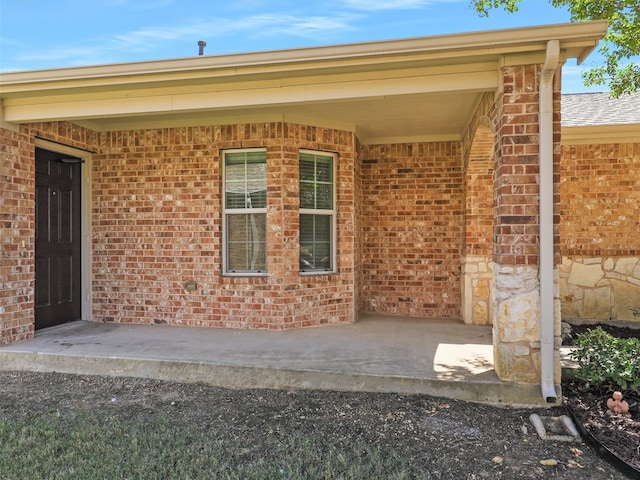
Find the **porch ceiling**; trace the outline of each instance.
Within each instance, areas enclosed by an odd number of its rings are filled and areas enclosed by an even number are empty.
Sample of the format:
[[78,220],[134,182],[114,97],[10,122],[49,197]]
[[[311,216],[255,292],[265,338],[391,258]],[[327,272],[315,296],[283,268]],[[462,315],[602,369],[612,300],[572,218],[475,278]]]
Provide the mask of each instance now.
[[1,122],[14,124],[66,120],[99,131],[227,123],[288,121],[355,131],[363,144],[376,143],[459,139],[483,92],[499,92],[502,65],[543,63],[547,39],[560,39],[563,58],[583,58],[594,48],[606,30],[606,22],[580,23],[336,46],[221,56],[207,56],[183,59],[2,74],[0,80]]
[[75,119],[76,123],[98,131],[128,129],[157,128],[173,126],[186,126],[273,122],[282,121],[351,131],[355,131],[362,144],[413,141],[458,140],[475,106],[480,94],[475,92],[448,92],[443,94],[418,94],[335,101],[313,102],[256,107],[239,107],[180,112],[170,114],[142,115],[122,117],[105,117],[97,119]]

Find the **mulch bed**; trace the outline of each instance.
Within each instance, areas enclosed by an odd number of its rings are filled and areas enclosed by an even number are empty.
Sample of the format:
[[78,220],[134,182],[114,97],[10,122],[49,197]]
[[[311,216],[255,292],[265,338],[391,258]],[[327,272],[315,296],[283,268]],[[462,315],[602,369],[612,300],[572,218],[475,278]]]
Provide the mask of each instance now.
[[[588,433],[592,435],[600,444],[622,461],[618,463],[631,478],[640,478],[640,396],[627,392],[623,392],[630,407],[630,415],[609,414],[606,404],[613,392],[585,388],[584,382],[577,380],[566,380],[563,384],[564,398],[565,404]],[[621,338],[640,338],[640,329],[624,328],[606,325],[581,325],[572,327],[572,338],[590,328],[600,327],[608,333]]]
[[572,342],[578,334],[584,333],[588,330],[599,327],[606,332],[619,338],[640,338],[640,328],[629,328],[613,326],[614,325],[600,324],[588,325],[571,325],[571,338],[563,340],[563,345],[572,345]]
[[574,383],[563,386],[565,393],[565,402],[586,430],[600,443],[615,455],[640,472],[640,413],[638,409],[638,403],[640,399],[636,396],[627,395],[625,399],[630,403],[630,416],[607,413],[607,399],[611,397],[610,393],[604,394],[598,391],[585,391],[582,386]]

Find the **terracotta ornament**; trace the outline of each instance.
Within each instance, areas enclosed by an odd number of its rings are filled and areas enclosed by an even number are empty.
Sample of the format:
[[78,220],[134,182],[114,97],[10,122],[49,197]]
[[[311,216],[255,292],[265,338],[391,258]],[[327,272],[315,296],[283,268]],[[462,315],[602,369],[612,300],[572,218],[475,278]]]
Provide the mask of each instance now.
[[629,414],[629,407],[628,402],[623,400],[623,396],[621,392],[615,391],[610,399],[607,400],[608,414]]

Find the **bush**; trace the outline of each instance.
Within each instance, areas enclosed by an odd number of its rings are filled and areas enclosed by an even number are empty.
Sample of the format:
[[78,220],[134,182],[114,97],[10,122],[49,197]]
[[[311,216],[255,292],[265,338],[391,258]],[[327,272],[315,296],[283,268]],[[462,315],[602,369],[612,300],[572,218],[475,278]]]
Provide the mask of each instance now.
[[578,363],[578,368],[575,375],[586,382],[586,387],[602,388],[608,390],[630,391],[640,394],[640,341],[636,338],[624,339],[615,337],[607,333],[599,327],[578,335],[575,342],[576,348],[570,353],[570,357]]

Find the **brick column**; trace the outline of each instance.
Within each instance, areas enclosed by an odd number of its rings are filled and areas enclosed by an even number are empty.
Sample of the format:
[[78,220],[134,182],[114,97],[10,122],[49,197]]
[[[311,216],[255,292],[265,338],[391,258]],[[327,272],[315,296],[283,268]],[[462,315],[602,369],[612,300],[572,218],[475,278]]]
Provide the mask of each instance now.
[[[540,65],[529,65],[504,68],[504,93],[497,106],[495,119],[498,136],[495,159],[494,193],[496,200],[494,215],[494,245],[493,258],[495,263],[493,292],[494,302],[493,336],[495,369],[501,379],[521,383],[540,383],[540,324],[539,261],[539,114],[539,84]],[[560,116],[560,83],[557,79],[554,86],[554,138],[554,165],[559,166]],[[559,178],[554,175],[554,202],[557,206]],[[558,217],[554,214],[554,224],[557,232]]]

